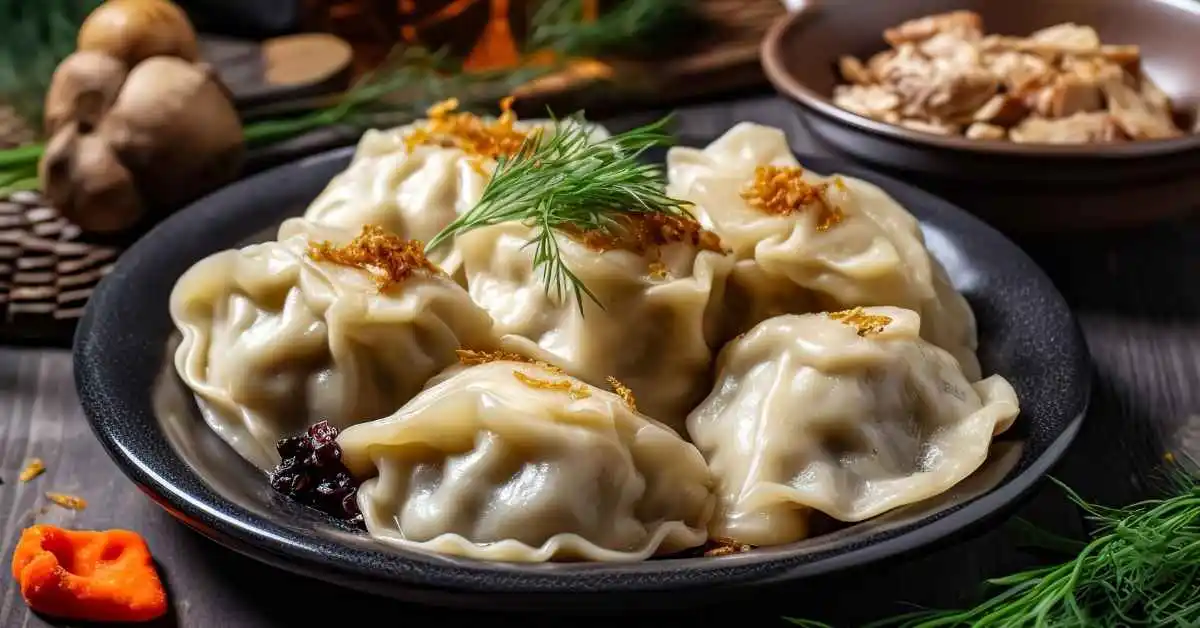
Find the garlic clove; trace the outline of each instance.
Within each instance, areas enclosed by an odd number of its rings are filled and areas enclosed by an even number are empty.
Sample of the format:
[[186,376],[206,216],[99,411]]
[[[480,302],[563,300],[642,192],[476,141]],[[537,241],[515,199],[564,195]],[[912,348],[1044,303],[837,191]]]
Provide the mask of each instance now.
[[78,34],[77,48],[82,51],[95,51],[109,54],[131,67],[150,57],[162,55],[179,57],[188,61],[196,61],[199,57],[197,36],[192,25],[181,8],[166,0],[108,0],[96,8],[83,23]]

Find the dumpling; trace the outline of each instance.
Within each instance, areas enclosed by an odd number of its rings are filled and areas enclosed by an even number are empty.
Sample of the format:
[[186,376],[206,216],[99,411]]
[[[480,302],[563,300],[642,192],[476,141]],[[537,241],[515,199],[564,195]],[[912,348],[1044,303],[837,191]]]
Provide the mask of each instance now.
[[[495,346],[489,315],[471,302],[468,294],[399,238],[376,229],[365,229],[362,235],[291,219],[280,230],[280,240],[217,253],[197,263],[177,281],[170,298],[170,314],[183,336],[174,361],[181,378],[196,394],[207,423],[242,456],[265,471],[279,462],[275,442],[322,419],[339,428],[390,414],[419,392],[429,378],[456,361],[456,350],[464,346],[484,349]],[[386,276],[349,264],[355,261],[386,264],[390,273]],[[344,248],[324,249],[345,256],[336,263],[313,248],[325,241]]]
[[707,394],[711,373],[713,337],[725,280],[733,261],[721,249],[719,240],[690,220],[659,215],[631,215],[623,238],[600,240],[586,233],[573,236],[555,233],[558,249],[567,266],[599,301],[582,296],[582,309],[570,294],[561,299],[552,290],[548,293],[541,268],[534,268],[534,247],[527,245],[534,231],[521,223],[504,223],[461,234],[457,239],[471,297],[493,317],[504,348],[552,363],[591,384],[601,386],[612,375],[635,391],[641,411],[681,432],[687,412]]
[[678,147],[668,153],[669,194],[695,203],[699,222],[719,235],[738,260],[727,291],[731,304],[723,338],[730,338],[775,315],[888,304],[913,310],[923,315],[923,337],[952,353],[972,380],[979,377],[975,318],[965,299],[953,289],[943,268],[927,251],[918,221],[879,187],[862,180],[839,176],[825,177],[801,170],[781,130],[742,122],[703,150]]
[[[430,109],[429,118],[388,130],[367,130],[359,141],[351,165],[335,177],[305,212],[304,217],[313,222],[356,230],[366,225],[376,225],[402,237],[427,243],[459,215],[470,209],[479,201],[500,156],[513,154],[535,129],[540,129],[544,137],[550,136],[555,126],[548,120],[517,121],[505,102],[499,119],[486,119],[467,113],[456,113],[453,100]],[[441,247],[430,253],[432,260],[452,275],[457,275],[460,263],[454,247]],[[593,137],[607,137],[607,131],[597,125],[588,125]]]
[[356,477],[371,477],[359,487],[358,500],[369,534],[388,544],[481,559],[521,562],[560,560],[635,561],[704,544],[714,503],[709,473],[701,453],[667,427],[635,411],[633,398],[593,387],[550,366],[504,356],[462,352],[469,366],[453,367],[392,416],[348,428],[337,437],[347,466]]
[[687,428],[692,440],[704,454],[717,483],[718,506],[709,533],[753,545],[780,545],[807,537],[811,511],[820,511],[840,521],[855,522],[938,495],[967,477],[984,462],[993,436],[1009,429],[1019,412],[1018,399],[1012,387],[999,375],[971,384],[951,355],[919,338],[920,318],[914,311],[890,307],[872,307],[834,313],[782,316],[765,321],[727,346],[718,359],[718,377],[711,395],[688,416]]

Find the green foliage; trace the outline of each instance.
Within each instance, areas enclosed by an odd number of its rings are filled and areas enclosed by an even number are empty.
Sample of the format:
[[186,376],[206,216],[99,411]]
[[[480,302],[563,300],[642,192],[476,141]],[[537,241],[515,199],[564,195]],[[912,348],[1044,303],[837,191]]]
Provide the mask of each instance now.
[[86,17],[103,0],[0,0],[0,104],[12,107],[31,127],[40,128],[44,95],[49,86],[52,73],[62,59],[74,51],[78,29]]
[[[1002,628],[1110,628],[1142,626],[1168,628],[1200,627],[1200,482],[1191,465],[1176,467],[1168,473],[1169,495],[1121,508],[1109,508],[1089,503],[1060,482],[1068,497],[1085,511],[1094,526],[1090,542],[1081,545],[1070,539],[1051,538],[1050,547],[1078,550],[1074,557],[1060,564],[1033,569],[988,581],[996,593],[972,609],[956,611],[924,610],[872,623],[868,628],[946,628],[951,627]],[[796,625],[819,626],[814,622],[785,618]]]

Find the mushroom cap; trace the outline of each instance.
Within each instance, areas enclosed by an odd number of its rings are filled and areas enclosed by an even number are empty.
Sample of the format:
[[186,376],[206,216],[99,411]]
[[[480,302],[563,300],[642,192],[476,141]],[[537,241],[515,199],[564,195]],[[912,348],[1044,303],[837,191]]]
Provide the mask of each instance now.
[[68,219],[84,230],[95,233],[115,233],[129,228],[143,216],[144,208],[132,176],[100,135],[81,133],[76,123],[70,123],[60,129],[51,140],[39,165],[39,173],[45,193],[53,205]]
[[82,51],[96,51],[108,53],[131,67],[150,57],[162,55],[175,56],[188,61],[196,61],[199,57],[197,37],[194,28],[181,8],[166,0],[107,0],[96,8],[83,23],[78,33],[77,48]]
[[127,72],[126,66],[114,57],[96,51],[80,51],[71,54],[62,61],[54,72],[45,98],[44,117],[44,127],[47,135],[52,135],[65,124],[74,121],[94,128],[115,101],[125,80]]
[[190,63],[176,57],[158,56],[145,60],[130,71],[121,92],[99,129],[122,161],[134,174],[145,201],[149,204],[173,209],[234,178],[241,168],[244,151],[241,120],[230,99],[207,66]]

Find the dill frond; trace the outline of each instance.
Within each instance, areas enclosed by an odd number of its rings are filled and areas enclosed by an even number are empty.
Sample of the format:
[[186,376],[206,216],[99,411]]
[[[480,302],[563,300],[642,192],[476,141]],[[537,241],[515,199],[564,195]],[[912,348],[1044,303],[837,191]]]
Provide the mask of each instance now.
[[526,46],[529,50],[548,49],[565,56],[593,56],[615,52],[647,52],[668,45],[675,45],[682,34],[695,32],[703,24],[694,0],[620,0],[605,8],[593,22],[584,21],[584,2],[580,0],[542,0],[531,22]]
[[426,250],[430,251],[457,236],[476,229],[508,222],[520,222],[536,230],[527,245],[534,247],[533,266],[541,272],[544,287],[560,302],[571,292],[582,312],[584,295],[604,307],[564,261],[556,235],[562,233],[595,232],[621,237],[620,218],[636,214],[660,214],[691,219],[686,202],[666,195],[662,169],[639,160],[646,149],[669,144],[670,136],[664,129],[670,118],[600,140],[593,139],[581,113],[564,120],[556,119],[549,135],[534,133],[513,156],[501,158],[478,203],[432,238]]
[[[867,624],[869,628],[937,628],[956,627],[995,628],[1043,628],[1192,627],[1200,625],[1200,479],[1193,465],[1177,465],[1168,471],[1168,495],[1117,509],[1089,503],[1065,485],[1057,483],[1094,525],[1090,539],[1073,558],[1057,565],[1036,568],[987,581],[997,592],[974,608],[963,610],[924,610]],[[784,619],[800,626],[807,620]]]

